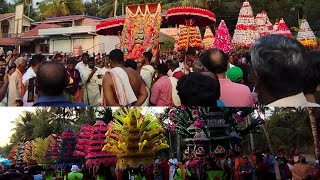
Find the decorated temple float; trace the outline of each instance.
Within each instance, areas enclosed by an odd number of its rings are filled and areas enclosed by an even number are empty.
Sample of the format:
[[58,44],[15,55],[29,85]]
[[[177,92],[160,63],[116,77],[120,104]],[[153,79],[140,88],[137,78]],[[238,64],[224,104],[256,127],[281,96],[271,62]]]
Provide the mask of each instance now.
[[251,124],[246,125],[246,117],[255,111],[251,108],[197,108],[199,107],[187,108],[183,107],[181,108],[174,108],[170,110],[170,118],[172,126],[176,127],[176,131],[182,138],[185,143],[185,157],[189,157],[191,156],[196,159],[200,159],[207,156],[211,153],[215,151],[219,145],[227,150],[233,149],[239,145],[244,136],[252,132],[262,124],[262,120],[258,118],[252,121]]
[[[188,48],[192,48],[198,50],[204,49],[204,44],[203,44],[199,27],[205,27],[210,26],[214,24],[216,20],[215,14],[208,10],[194,7],[176,7],[168,10],[167,13],[166,18],[168,21],[179,25],[178,36],[178,40],[176,46],[176,50],[184,52],[188,50]],[[206,48],[211,48],[213,43],[210,46],[210,42],[213,42],[213,35],[211,31],[211,35],[208,28],[207,31],[205,41]]]
[[165,137],[163,134],[163,128],[156,117],[154,117],[150,114],[142,115],[140,108],[122,108],[114,115],[115,119],[109,123],[105,141],[106,145],[104,146],[103,151],[111,153],[117,155],[117,175],[118,179],[126,179],[126,177],[123,177],[123,172],[135,169],[140,172],[143,166],[146,171],[147,176],[153,177],[153,171],[154,161],[156,154],[159,150],[170,148]]
[[234,33],[232,41],[235,47],[239,49],[244,49],[248,50],[252,45],[255,41],[257,39],[260,37],[255,20],[255,17],[254,17],[252,8],[250,4],[247,0],[245,0],[240,10],[240,11],[238,19]]
[[121,39],[121,49],[124,53],[125,59],[137,59],[141,57],[143,52],[150,51],[152,52],[154,56],[158,54],[159,46],[160,27],[162,19],[161,12],[162,11],[160,3],[150,3],[152,4],[128,5],[126,8],[126,16],[123,28]]
[[303,19],[302,20],[301,25],[297,36],[297,40],[301,42],[308,50],[314,50],[318,48],[319,46],[318,41],[308,22],[305,18]]

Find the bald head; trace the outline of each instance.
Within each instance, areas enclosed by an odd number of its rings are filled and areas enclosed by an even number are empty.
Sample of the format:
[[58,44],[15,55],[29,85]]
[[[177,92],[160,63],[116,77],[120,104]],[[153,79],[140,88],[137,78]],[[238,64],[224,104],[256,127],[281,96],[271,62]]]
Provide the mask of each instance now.
[[47,62],[41,66],[38,71],[36,80],[37,84],[37,89],[43,94],[41,95],[52,96],[57,96],[62,94],[65,88],[68,83],[68,81],[64,66],[62,64],[54,62]]

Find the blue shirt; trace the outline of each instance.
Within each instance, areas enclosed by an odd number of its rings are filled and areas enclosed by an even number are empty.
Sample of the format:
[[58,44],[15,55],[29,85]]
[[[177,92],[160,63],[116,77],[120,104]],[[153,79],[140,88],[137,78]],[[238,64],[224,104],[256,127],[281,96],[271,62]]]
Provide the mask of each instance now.
[[217,107],[225,107],[225,103],[224,105],[223,101],[219,100],[217,100]]
[[274,165],[276,161],[274,156],[270,155],[269,156],[265,158],[265,163],[266,163],[271,167],[266,171],[269,173],[275,173],[275,170]]
[[36,104],[34,104],[34,106],[38,106],[43,107],[47,106],[54,107],[85,107],[89,106],[85,103],[75,103],[69,102],[65,96],[63,95],[59,95],[61,96],[43,96],[39,97]]

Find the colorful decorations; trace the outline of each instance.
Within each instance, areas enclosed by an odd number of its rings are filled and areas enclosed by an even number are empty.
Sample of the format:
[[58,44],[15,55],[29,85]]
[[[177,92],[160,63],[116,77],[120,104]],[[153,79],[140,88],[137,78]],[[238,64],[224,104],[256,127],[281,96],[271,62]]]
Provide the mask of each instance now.
[[108,128],[106,124],[102,121],[97,121],[93,126],[91,130],[90,139],[91,140],[87,141],[88,146],[86,146],[87,151],[86,160],[86,166],[92,169],[93,169],[93,174],[96,174],[100,165],[102,164],[106,167],[116,163],[117,162],[117,158],[112,154],[104,152],[102,150],[105,144],[105,137],[106,139],[105,133],[107,132]]
[[279,20],[277,18],[275,21],[275,25],[274,23],[272,33],[276,31],[279,25]]
[[216,21],[215,14],[208,10],[199,8],[191,7],[175,7],[177,8],[172,8],[167,11],[167,15],[166,17],[168,21],[181,25],[185,25],[183,26],[179,26],[180,30],[179,34],[179,38],[177,48],[178,51],[185,51],[189,49],[187,48],[202,49],[203,47],[200,31],[199,30],[197,26],[199,26],[204,27],[209,26],[215,22]]
[[168,10],[167,13],[166,19],[171,22],[182,25],[188,25],[205,27],[213,24],[216,20],[215,14],[212,12],[208,10],[194,7],[176,7]]
[[301,42],[306,48],[311,49],[316,49],[318,47],[318,43],[317,38],[316,38],[314,33],[310,27],[310,26],[306,19],[302,19],[302,23],[301,24],[300,29],[297,36],[297,40]]
[[276,34],[283,35],[289,37],[293,37],[293,36],[285,22],[283,18],[281,18],[281,21],[280,19],[279,24],[276,30],[271,34]]
[[228,29],[223,19],[220,23],[217,30],[216,31],[216,37],[214,43],[214,47],[219,49],[225,52],[225,53],[234,51],[234,47],[233,46],[231,37]]
[[123,30],[121,44],[121,48],[124,53],[125,59],[136,59],[140,58],[143,52],[148,51],[152,51],[154,52],[158,50],[158,46],[160,31],[160,27],[162,19],[161,14],[161,4],[149,4],[145,5],[134,5],[125,7],[127,12]]
[[40,138],[36,138],[34,141],[32,151],[32,159],[36,161],[39,164],[46,164],[52,162],[52,161],[48,160],[50,159],[46,157],[50,143],[53,139],[53,137],[52,136],[48,136],[48,137],[44,139]]
[[273,28],[271,23],[267,15],[266,11],[263,10],[261,13],[257,14],[256,19],[256,21],[257,29],[261,37],[266,35],[270,34]]
[[32,150],[34,145],[34,141],[28,141],[25,143],[25,147],[23,157],[23,161],[29,166],[31,166],[36,165],[36,161],[33,160],[32,155]]
[[[250,108],[208,108],[194,107],[185,109],[179,108],[172,108],[169,113],[167,113],[170,120],[170,124],[177,125],[177,133],[181,135],[189,148],[189,152],[192,148],[193,149],[197,150],[198,147],[203,147],[206,152],[213,152],[215,149],[209,149],[220,145],[223,147],[232,147],[231,139],[236,139],[241,140],[243,136],[251,132],[262,123],[261,119],[253,120],[251,124],[247,126],[245,124],[247,116],[252,113],[254,109]],[[203,125],[199,126],[199,122],[203,122]]]
[[215,46],[214,45],[215,38],[209,26],[207,26],[204,34],[203,41],[204,47],[206,50],[211,49]]
[[20,142],[18,145],[18,147],[16,152],[15,161],[16,159],[16,164],[19,166],[24,163],[23,160],[24,151],[25,147],[25,143]]
[[82,125],[79,133],[78,134],[76,149],[74,153],[74,156],[82,158],[85,158],[88,152],[88,151],[87,147],[90,139],[91,132],[93,129],[93,127],[87,124],[83,124],[85,125]]
[[185,51],[189,48],[200,49],[204,48],[202,43],[200,30],[198,27],[194,26],[188,27],[189,26],[180,25],[179,28],[178,34],[179,38],[177,42],[177,51]]
[[233,40],[232,41],[235,46],[239,47],[250,48],[257,38],[259,38],[259,33],[256,26],[255,19],[253,15],[253,12],[250,3],[246,0],[243,4],[242,9],[241,7],[238,19],[238,20],[235,31],[233,36]]
[[71,129],[67,129],[66,131],[62,133],[61,138],[61,143],[59,147],[58,146],[58,151],[57,158],[55,162],[55,167],[64,169],[67,166],[71,166],[79,161],[74,157],[73,153],[74,154],[76,143],[76,139],[75,135]]
[[163,128],[157,119],[150,114],[144,115],[141,114],[141,108],[121,108],[118,113],[114,115],[115,119],[109,123],[108,127],[108,131],[106,133],[106,144],[103,149],[103,151],[112,153],[116,155],[118,159],[117,164],[117,168],[121,169],[125,169],[128,167],[134,168],[138,168],[142,164],[146,167],[153,166],[155,155],[159,150],[169,148],[167,141],[163,133]]
[[17,152],[18,146],[19,145],[15,145],[11,150],[8,157],[9,157],[9,159],[14,166],[16,164],[16,160],[15,157]]

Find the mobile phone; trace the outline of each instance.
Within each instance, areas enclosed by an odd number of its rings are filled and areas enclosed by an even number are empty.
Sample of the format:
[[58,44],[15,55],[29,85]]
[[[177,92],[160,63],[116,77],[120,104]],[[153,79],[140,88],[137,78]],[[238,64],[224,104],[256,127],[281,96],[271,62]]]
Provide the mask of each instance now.
[[6,73],[6,68],[5,67],[1,67],[0,70],[0,75],[1,73],[0,77],[0,81],[3,81],[4,77]]
[[34,97],[35,83],[35,78],[31,78],[30,80],[29,78],[28,93],[28,97],[27,101],[28,103],[33,102],[34,102]]

